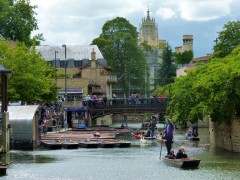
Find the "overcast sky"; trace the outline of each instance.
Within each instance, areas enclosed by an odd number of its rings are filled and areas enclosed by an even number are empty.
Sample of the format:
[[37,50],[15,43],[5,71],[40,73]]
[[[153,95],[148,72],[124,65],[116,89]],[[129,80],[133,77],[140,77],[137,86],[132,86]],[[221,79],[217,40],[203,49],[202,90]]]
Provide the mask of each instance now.
[[101,32],[101,28],[107,20],[111,20],[119,16],[127,19],[130,23],[136,27],[138,31],[143,17],[146,17],[147,11],[147,6],[149,6],[150,12],[150,16],[153,17],[158,25],[159,38],[168,41],[173,50],[177,46],[182,46],[182,36],[188,34],[192,34],[194,39],[193,43],[194,51],[194,57],[200,57],[212,52],[214,41],[218,37],[218,32],[222,30],[223,25],[230,21],[240,20],[240,0],[30,0],[32,5],[37,5],[36,13],[37,13],[36,17],[38,21],[39,29],[32,34],[43,33],[45,41],[40,44],[45,45],[59,45],[63,44],[76,45],[89,45],[93,39],[98,37]]

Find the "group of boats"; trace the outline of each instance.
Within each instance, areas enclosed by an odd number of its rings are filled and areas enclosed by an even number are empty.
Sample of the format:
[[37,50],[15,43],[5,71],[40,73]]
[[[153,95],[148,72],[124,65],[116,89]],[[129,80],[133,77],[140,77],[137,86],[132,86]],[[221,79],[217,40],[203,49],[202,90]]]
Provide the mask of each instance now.
[[100,139],[98,140],[79,140],[81,141],[66,140],[62,141],[58,140],[43,140],[41,143],[43,147],[50,149],[61,149],[63,148],[68,149],[87,148],[99,148],[97,147],[104,148],[115,148],[113,147],[125,148],[130,147],[131,143],[131,142],[121,140],[105,139]]
[[[162,156],[162,161],[167,164],[171,166],[172,166],[185,169],[194,169],[198,168],[199,165],[201,160],[200,159],[192,158],[187,157],[189,158],[173,159],[169,158],[164,156],[163,158]],[[139,139],[141,143],[145,143],[149,140],[154,140],[159,143],[164,144],[165,144],[166,140],[167,139],[155,137],[145,137],[141,134],[140,133],[134,134],[136,133],[130,133],[132,134],[134,138]],[[193,136],[187,136],[186,134],[186,139],[192,141],[199,141],[200,139],[200,137],[198,135],[197,137]]]

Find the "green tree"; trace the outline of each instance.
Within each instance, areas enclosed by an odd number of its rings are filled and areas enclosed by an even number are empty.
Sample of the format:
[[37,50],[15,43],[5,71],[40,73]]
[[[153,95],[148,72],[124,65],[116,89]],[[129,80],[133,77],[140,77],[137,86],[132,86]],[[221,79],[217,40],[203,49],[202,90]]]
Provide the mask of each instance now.
[[210,63],[203,66],[199,66],[196,70],[189,71],[186,76],[178,78],[175,81],[169,108],[170,113],[175,116],[176,119],[181,122],[184,122],[189,120],[194,122],[195,121],[209,115],[213,121],[221,123],[230,121],[234,115],[239,114],[240,104],[240,65],[239,61],[240,55],[240,47],[237,47],[233,52],[224,58],[216,58],[212,59]]
[[181,53],[174,53],[175,60],[177,64],[189,64],[191,60],[192,60],[194,55],[193,56],[193,51],[191,50],[187,51],[185,51]]
[[97,44],[105,59],[107,59],[108,65],[112,67],[114,74],[116,74],[119,79],[115,86],[123,88],[125,96],[128,96],[130,91],[130,86],[132,90],[133,89],[143,89],[145,84],[144,77],[145,76],[146,58],[143,52],[138,44],[138,36],[136,28],[132,25],[126,19],[121,17],[116,18],[108,21],[104,24],[102,28],[102,32],[99,37],[93,40],[92,44]]
[[58,88],[54,82],[55,70],[46,63],[37,52],[35,52],[34,48],[29,51],[29,48],[24,45],[20,43],[15,46],[11,46],[6,42],[0,42],[0,62],[4,67],[13,71],[13,75],[9,78],[8,83],[8,96],[9,100],[16,101],[21,101],[26,102],[30,104],[37,102],[44,102],[49,103],[55,101],[57,96],[57,90]]
[[223,30],[218,33],[218,37],[216,40],[216,44],[213,49],[214,50],[213,57],[220,57],[218,58],[224,57],[231,53],[234,48],[237,47],[240,43],[240,21],[232,21],[230,22],[229,22],[223,26]]
[[162,57],[162,62],[160,66],[159,75],[160,79],[159,80],[159,84],[160,86],[164,86],[166,85],[174,82],[174,77],[176,77],[176,65],[174,64],[174,60],[172,50],[169,44],[167,42],[165,49],[163,50]]
[[31,38],[31,32],[38,29],[37,21],[35,17],[36,14],[34,10],[38,7],[34,6],[30,5],[30,4],[29,0],[19,0],[15,1],[9,0],[0,0],[0,34],[6,39],[17,40],[25,43],[29,47],[34,44],[40,44],[40,41],[44,40],[42,34],[39,34]]

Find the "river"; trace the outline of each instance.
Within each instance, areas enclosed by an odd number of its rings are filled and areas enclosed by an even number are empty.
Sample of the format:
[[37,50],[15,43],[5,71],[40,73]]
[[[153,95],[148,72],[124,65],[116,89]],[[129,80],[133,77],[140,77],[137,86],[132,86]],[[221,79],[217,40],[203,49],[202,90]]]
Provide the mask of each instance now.
[[152,141],[145,145],[141,145],[139,140],[136,140],[129,136],[121,137],[132,142],[131,148],[116,148],[106,149],[102,148],[92,149],[87,149],[81,148],[74,150],[49,150],[42,148],[32,151],[24,151],[12,150],[5,156],[1,155],[2,159],[6,158],[12,161],[12,163],[8,167],[6,176],[0,177],[0,179],[13,180],[17,179],[24,180],[58,180],[62,179],[65,180],[129,180],[133,179],[144,180],[159,180],[163,179],[168,180],[185,180],[230,179],[240,179],[240,160],[240,154],[229,153],[225,152],[218,152],[212,149],[209,143],[208,130],[207,128],[199,128],[199,133],[202,139],[198,142],[191,142],[184,139],[185,130],[177,129],[174,136],[174,145],[175,153],[180,145],[184,145],[189,156],[201,159],[200,165],[198,169],[190,170],[185,170],[174,167],[171,167],[161,161],[160,155],[166,155],[166,147],[162,146],[162,152],[160,152],[161,146],[158,142]]

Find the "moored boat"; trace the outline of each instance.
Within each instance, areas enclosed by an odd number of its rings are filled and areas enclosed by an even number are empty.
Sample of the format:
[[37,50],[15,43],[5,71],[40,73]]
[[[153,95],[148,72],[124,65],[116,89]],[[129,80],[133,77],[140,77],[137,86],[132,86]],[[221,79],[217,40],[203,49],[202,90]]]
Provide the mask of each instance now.
[[155,138],[155,142],[156,141],[160,143],[165,143],[166,141],[166,139],[160,138]]
[[78,147],[87,148],[97,148],[99,144],[98,142],[94,141],[79,141],[78,145],[80,146]]
[[115,143],[115,147],[123,148],[127,148],[130,147],[131,143],[132,142],[121,140],[105,140],[104,142],[108,141],[109,142]]
[[62,147],[68,149],[78,149],[79,145],[80,144],[76,141],[75,141],[69,140],[71,141],[63,141],[62,143]]
[[188,158],[174,159],[170,159],[167,157],[162,157],[162,161],[172,166],[173,166],[186,169],[194,169],[198,168],[199,165],[201,160],[193,158]]
[[62,147],[62,142],[57,140],[43,140],[45,141],[41,141],[41,144],[45,147],[51,149],[61,149]]
[[[135,135],[134,133],[130,133],[135,137],[133,138],[140,139],[141,139],[142,135]],[[154,140],[156,138],[154,137],[144,137],[144,139],[149,140]]]
[[188,136],[186,136],[186,139],[192,141],[199,141],[200,139],[200,137]]
[[117,142],[117,147],[122,148],[126,148],[131,146],[131,142],[125,141],[121,141]]
[[114,148],[116,146],[116,142],[106,141],[99,141],[99,147],[104,148]]

